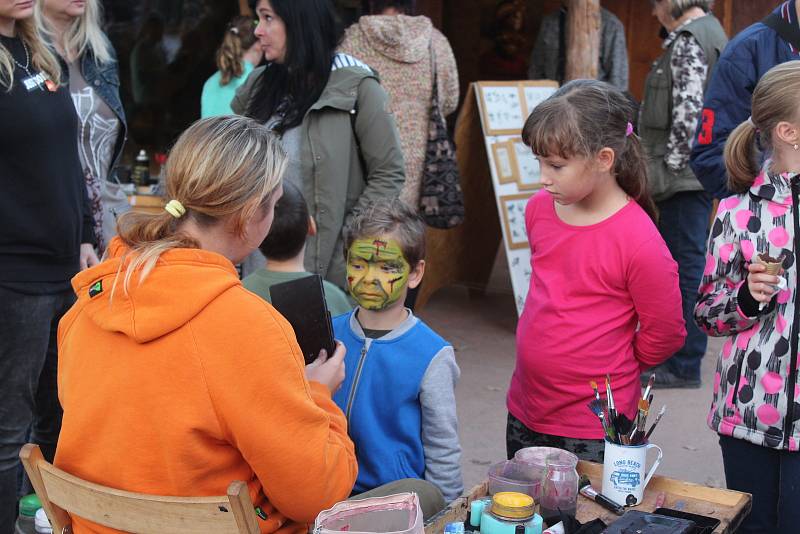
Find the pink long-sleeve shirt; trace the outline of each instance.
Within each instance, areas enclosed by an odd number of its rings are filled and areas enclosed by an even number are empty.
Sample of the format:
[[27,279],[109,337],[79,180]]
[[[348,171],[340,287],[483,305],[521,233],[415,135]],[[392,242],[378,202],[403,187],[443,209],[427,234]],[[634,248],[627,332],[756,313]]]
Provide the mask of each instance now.
[[532,253],[532,276],[525,306],[517,328],[517,360],[507,399],[508,411],[536,432],[581,439],[603,439],[603,432],[599,420],[586,406],[594,396],[588,382],[595,380],[603,393],[605,374],[611,375],[616,408],[629,417],[634,416],[641,393],[639,377],[641,371],[664,361],[683,345],[685,333],[677,266],[654,224],[634,200],[602,222],[587,226],[572,226],[561,221],[556,214],[552,196],[544,190],[530,199],[526,209],[526,226]]

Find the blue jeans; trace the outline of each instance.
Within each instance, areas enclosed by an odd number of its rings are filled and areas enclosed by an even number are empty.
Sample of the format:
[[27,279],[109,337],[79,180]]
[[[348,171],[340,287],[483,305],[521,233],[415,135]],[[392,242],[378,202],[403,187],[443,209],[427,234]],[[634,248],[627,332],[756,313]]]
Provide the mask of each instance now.
[[795,534],[800,528],[800,506],[798,506],[798,496],[800,492],[800,453],[763,447],[743,440],[720,435],[720,445],[722,452],[727,488],[749,493],[753,496],[752,511],[737,531],[738,534]]
[[58,321],[76,299],[72,291],[49,295],[27,295],[0,288],[0,481],[0,534],[13,533],[17,510],[18,490],[19,451],[30,435],[30,440],[40,445],[46,459],[53,460],[61,423],[62,412],[57,395],[57,356],[56,337]]
[[666,363],[668,369],[677,375],[689,379],[700,379],[701,362],[707,347],[707,337],[696,325],[694,319],[694,309],[700,284],[705,266],[706,245],[712,202],[709,194],[703,191],[678,193],[657,204],[660,213],[659,230],[673,258],[678,263],[679,281],[683,305],[683,315],[686,325],[687,336],[684,345]]

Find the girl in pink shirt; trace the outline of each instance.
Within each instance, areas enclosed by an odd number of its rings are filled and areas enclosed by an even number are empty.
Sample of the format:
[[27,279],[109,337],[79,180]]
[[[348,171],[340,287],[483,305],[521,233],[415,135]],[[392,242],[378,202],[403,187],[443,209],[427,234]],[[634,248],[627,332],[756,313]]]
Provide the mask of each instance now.
[[641,393],[639,381],[640,372],[662,362],[683,345],[685,332],[677,267],[655,225],[655,207],[646,190],[646,165],[640,144],[629,121],[634,113],[626,97],[611,85],[593,80],[576,80],[565,85],[533,111],[523,130],[523,138],[540,161],[542,190],[529,201],[526,210],[526,225],[532,253],[532,276],[524,310],[517,328],[517,360],[508,395],[507,453],[510,459],[519,448],[546,445],[570,450],[585,460],[603,462],[603,432],[600,422],[587,406],[594,396],[589,384],[593,379],[602,387],[605,375],[610,374],[617,410],[632,419]]

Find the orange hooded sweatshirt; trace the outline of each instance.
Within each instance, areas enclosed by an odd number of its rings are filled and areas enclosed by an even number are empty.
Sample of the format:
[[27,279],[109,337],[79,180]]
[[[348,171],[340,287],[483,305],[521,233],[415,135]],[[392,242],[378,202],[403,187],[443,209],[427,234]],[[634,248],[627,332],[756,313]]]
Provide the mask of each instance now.
[[[304,533],[320,511],[349,496],[358,472],[353,445],[347,434],[345,418],[325,386],[305,379],[303,358],[290,325],[271,305],[242,287],[232,262],[215,253],[191,248],[166,251],[144,282],[138,285],[138,272],[132,277],[127,295],[123,289],[125,247],[117,237],[109,246],[109,260],[79,274],[71,281],[79,299],[60,322],[58,334],[58,391],[65,414],[54,465],[91,482],[130,491],[175,496],[225,495],[228,484],[236,479],[247,482],[253,503],[264,510],[268,519],[258,519],[261,532]],[[74,533],[116,532],[75,517]],[[119,280],[112,296],[112,287],[119,271]]]

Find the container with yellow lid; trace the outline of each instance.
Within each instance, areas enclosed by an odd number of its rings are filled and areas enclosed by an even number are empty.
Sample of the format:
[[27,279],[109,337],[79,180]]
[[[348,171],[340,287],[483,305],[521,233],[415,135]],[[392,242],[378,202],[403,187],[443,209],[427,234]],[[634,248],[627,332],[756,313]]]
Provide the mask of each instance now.
[[534,506],[535,506],[533,498],[525,494],[514,492],[501,492],[495,494],[492,498],[492,502],[491,513],[503,519],[522,520],[528,519],[533,516],[535,511]]
[[484,499],[476,500],[471,503],[470,516],[470,521],[473,526],[480,528],[481,534],[521,534],[524,528],[524,534],[541,534],[543,522],[541,516],[535,513],[535,503],[532,497],[523,493],[511,492],[501,492],[496,494],[490,499]]

